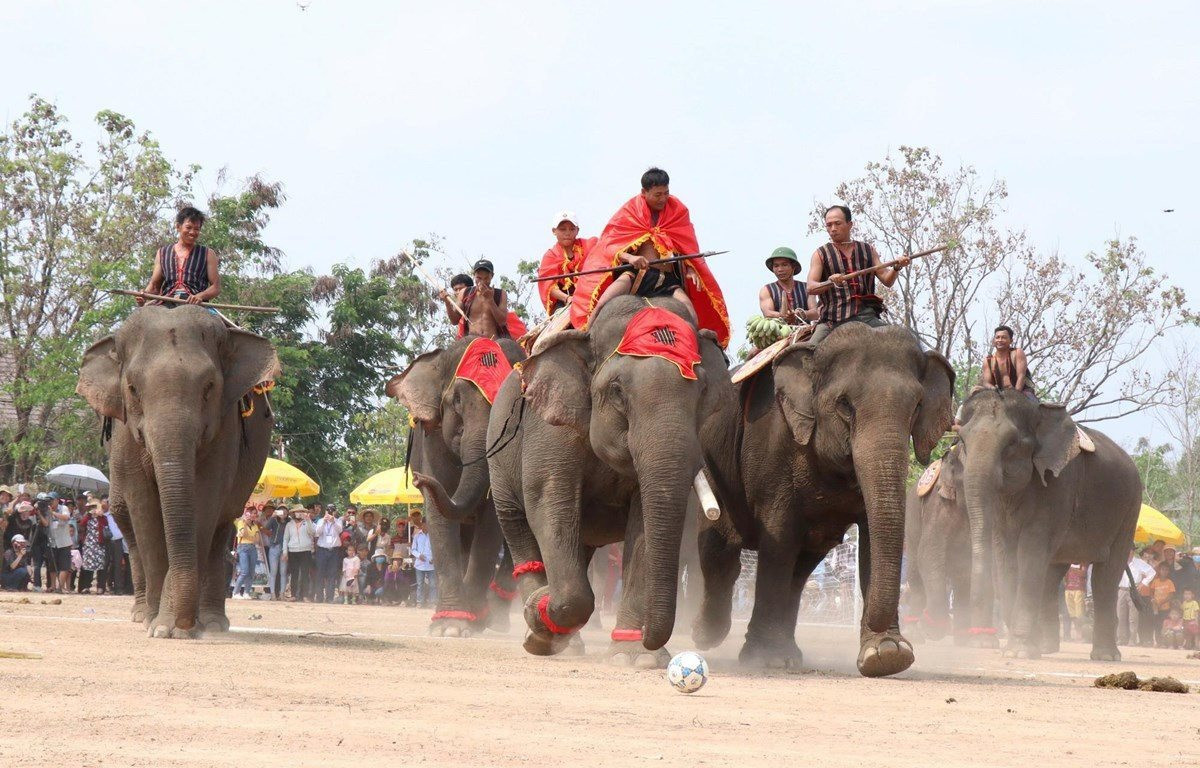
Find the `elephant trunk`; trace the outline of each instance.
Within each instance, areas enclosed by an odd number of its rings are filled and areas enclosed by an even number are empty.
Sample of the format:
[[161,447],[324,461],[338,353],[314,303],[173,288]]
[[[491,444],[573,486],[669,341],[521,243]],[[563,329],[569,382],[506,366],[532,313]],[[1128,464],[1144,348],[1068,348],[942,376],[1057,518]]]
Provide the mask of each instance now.
[[969,525],[972,561],[970,585],[971,603],[971,629],[975,630],[993,627],[993,602],[991,533],[992,517],[987,507],[992,494],[989,488],[988,478],[995,472],[994,466],[985,465],[977,468],[967,467],[964,475],[963,488],[966,498],[966,506]]
[[[655,437],[647,436],[647,444],[658,443],[651,449],[637,450],[631,438],[631,453],[639,481],[644,531],[644,555],[646,559],[646,617],[643,638],[644,648],[656,650],[664,646],[670,638],[675,622],[679,562],[683,527],[693,480],[700,466],[701,449],[693,425],[667,425],[658,420],[654,427]],[[676,438],[666,443],[662,438],[662,434],[674,434]]]
[[147,444],[152,458],[163,520],[168,563],[167,577],[163,589],[178,629],[191,630],[196,623],[200,589],[198,559],[197,524],[195,505],[195,453],[196,439],[188,439],[189,429],[164,425],[153,434],[147,434]]
[[490,481],[487,461],[484,457],[486,452],[487,419],[474,419],[465,430],[461,438],[459,460],[464,466],[453,496],[449,496],[440,482],[430,485],[425,489],[431,491],[432,501],[438,512],[448,519],[458,522],[470,520],[488,492]]
[[865,596],[864,624],[871,632],[880,633],[898,625],[898,609],[900,589],[900,568],[904,537],[905,513],[905,484],[908,466],[908,435],[897,430],[894,434],[882,434],[878,431],[855,439],[852,446],[855,469],[864,498],[868,530],[870,567],[868,592]]

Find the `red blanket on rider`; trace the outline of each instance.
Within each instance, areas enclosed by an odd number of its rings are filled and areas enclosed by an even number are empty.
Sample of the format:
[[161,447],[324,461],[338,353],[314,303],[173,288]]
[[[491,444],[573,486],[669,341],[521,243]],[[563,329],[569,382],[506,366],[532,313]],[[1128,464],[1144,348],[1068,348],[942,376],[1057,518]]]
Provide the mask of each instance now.
[[[687,207],[673,195],[669,197],[656,225],[651,222],[651,211],[643,196],[639,194],[625,203],[604,228],[597,244],[584,259],[582,270],[618,266],[620,254],[636,249],[649,239],[661,257],[698,253],[699,246]],[[714,331],[722,347],[727,346],[730,338],[730,321],[721,290],[703,258],[682,262],[685,289],[696,310],[700,327]],[[611,272],[578,277],[572,299],[571,316],[574,327],[586,330],[592,311],[603,292],[614,279]]]
[[[583,263],[597,242],[598,238],[576,239],[569,254],[564,252],[563,247],[557,243],[544,254],[538,272],[538,277],[545,277],[580,271]],[[557,281],[545,280],[537,284],[543,308],[548,314],[552,312],[554,302],[549,293],[551,286],[556,286],[561,290],[569,294],[576,283],[574,278],[566,278]]]
[[697,335],[690,323],[669,310],[658,307],[648,307],[637,312],[629,322],[616,352],[620,354],[645,357],[660,357],[676,365],[684,378],[695,380],[697,376],[693,366],[701,361]]
[[500,386],[512,369],[499,344],[492,338],[477,338],[468,345],[455,371],[455,377],[470,381],[478,387],[489,403],[493,403]]

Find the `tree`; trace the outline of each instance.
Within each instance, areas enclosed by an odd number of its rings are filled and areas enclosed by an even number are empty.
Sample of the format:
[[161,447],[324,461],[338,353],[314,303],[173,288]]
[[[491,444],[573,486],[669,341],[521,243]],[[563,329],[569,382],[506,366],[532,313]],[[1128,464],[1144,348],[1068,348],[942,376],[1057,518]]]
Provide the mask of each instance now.
[[[175,172],[150,134],[137,132],[132,121],[113,111],[102,111],[95,117],[102,133],[93,157],[86,156],[54,105],[34,95],[29,108],[0,138],[0,347],[0,354],[11,363],[12,378],[0,383],[13,403],[15,422],[2,428],[8,449],[0,460],[0,475],[6,479],[31,479],[36,471],[45,471],[59,441],[81,439],[88,421],[73,393],[78,360],[99,329],[109,327],[122,312],[121,302],[108,302],[102,288],[132,285],[138,268],[130,256],[153,248],[161,237],[162,214],[190,182],[191,172]],[[98,434],[92,434],[92,458],[99,445]]]
[[1179,457],[1175,469],[1175,497],[1164,501],[1177,508],[1180,515],[1178,521],[1194,541],[1200,533],[1196,526],[1197,507],[1200,503],[1200,365],[1196,361],[1196,348],[1179,342],[1175,348],[1169,366],[1168,378],[1172,381],[1173,400],[1156,411],[1157,420],[1174,441]]
[[[1008,194],[1003,181],[982,182],[969,165],[950,170],[930,149],[901,146],[897,157],[867,164],[864,175],[837,186],[834,196],[852,207],[855,237],[872,242],[885,260],[946,243],[954,243],[953,249],[917,262],[902,272],[893,289],[883,289],[891,317],[908,327],[967,376],[966,393],[974,383],[995,323],[1013,325],[1029,358],[1035,385],[1044,400],[1063,402],[1078,422],[1117,418],[1155,406],[1170,396],[1172,382],[1149,374],[1142,363],[1153,342],[1176,327],[1196,322],[1182,289],[1151,268],[1133,238],[1109,241],[1103,253],[1087,253],[1080,268],[1055,254],[1045,255],[1029,244],[1025,232],[1004,230],[997,222]],[[810,232],[823,228],[824,202],[815,209]]]

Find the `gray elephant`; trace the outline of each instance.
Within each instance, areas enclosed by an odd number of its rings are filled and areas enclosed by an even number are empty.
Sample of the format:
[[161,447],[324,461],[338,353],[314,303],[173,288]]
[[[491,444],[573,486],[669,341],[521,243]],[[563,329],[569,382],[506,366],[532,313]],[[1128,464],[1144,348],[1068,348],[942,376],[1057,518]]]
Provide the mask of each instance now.
[[279,363],[271,343],[257,335],[228,327],[201,307],[186,306],[170,309],[154,306],[136,310],[114,334],[95,343],[84,356],[76,389],[103,418],[114,420],[110,450],[111,508],[129,546],[135,593],[133,620],[145,622],[152,637],[193,637],[201,630],[228,630],[229,622],[224,609],[227,586],[225,564],[233,524],[257,482],[267,456],[274,419],[264,392],[257,385],[278,375]]
[[740,659],[751,664],[798,667],[803,659],[794,637],[802,589],[813,569],[856,522],[860,529],[860,576],[864,599],[857,667],[864,676],[892,675],[909,667],[914,659],[912,647],[899,630],[898,609],[910,438],[917,457],[924,463],[951,421],[952,368],[937,352],[922,352],[910,331],[896,326],[874,328],[853,321],[838,327],[819,344],[801,343],[790,345],[767,369],[741,383],[744,419],[740,428],[740,443],[727,436],[727,452],[738,457],[750,511],[740,515],[736,506],[715,522],[703,521],[700,545],[706,585],[705,601],[692,636],[702,648],[715,646],[729,633],[731,597],[743,546],[759,553],[755,603]]
[[[624,540],[624,588],[608,654],[614,662],[661,667],[669,657],[664,647],[673,632],[682,534],[694,477],[704,464],[699,427],[718,406],[723,392],[728,406],[736,408],[723,355],[711,333],[698,334],[687,310],[675,300],[620,297],[603,306],[586,333],[569,329],[550,339],[503,385],[491,420],[490,443],[513,436],[510,444],[490,460],[497,511],[513,555],[530,631],[524,646],[531,653],[545,655],[564,651],[594,610],[594,596],[587,579],[587,564],[595,548]],[[659,356],[618,353],[628,328],[640,317],[665,319],[654,334],[670,350],[698,349],[699,363],[682,365]],[[503,416],[515,408],[521,417],[518,429]]]
[[941,640],[951,629],[950,598],[953,593],[953,629],[956,643],[965,643],[971,620],[970,598],[971,554],[968,522],[962,484],[962,467],[956,445],[940,460],[936,478],[927,490],[919,483],[909,490],[906,503],[905,548],[908,593],[905,605],[904,628],[915,632],[913,639]]
[[[442,504],[426,504],[429,529],[437,582],[437,607],[429,630],[439,636],[468,636],[485,628],[507,632],[510,603],[514,596],[511,559],[506,550],[500,566],[496,561],[503,547],[503,537],[489,493],[490,482],[486,455],[488,419],[492,412],[493,386],[526,355],[517,343],[508,339],[494,340],[470,334],[447,347],[418,356],[404,372],[387,383],[387,394],[401,400],[415,421],[411,460],[415,484],[431,503],[430,485],[436,484],[443,494]],[[454,497],[445,497],[447,487]]]
[[1118,584],[1128,559],[1142,500],[1142,484],[1132,459],[1108,437],[1094,429],[1079,430],[1062,405],[1038,404],[1018,391],[985,389],[975,392],[965,401],[960,418],[960,448],[972,551],[972,626],[988,631],[993,599],[989,586],[995,584],[1008,637],[1006,655],[1033,658],[1058,649],[1058,587],[1071,563],[1091,563],[1095,618],[1092,659],[1120,660],[1116,639],[1116,603]]

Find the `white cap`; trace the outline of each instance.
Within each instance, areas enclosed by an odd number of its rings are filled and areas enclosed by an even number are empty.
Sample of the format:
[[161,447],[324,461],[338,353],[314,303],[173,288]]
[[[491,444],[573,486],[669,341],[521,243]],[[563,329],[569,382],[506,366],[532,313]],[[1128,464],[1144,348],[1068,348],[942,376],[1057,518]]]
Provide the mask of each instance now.
[[579,228],[579,224],[575,214],[573,212],[564,210],[559,212],[554,219],[552,223],[552,229],[557,228],[561,222],[568,221]]
[[13,543],[27,543],[25,537],[21,534],[15,534],[10,541]]

